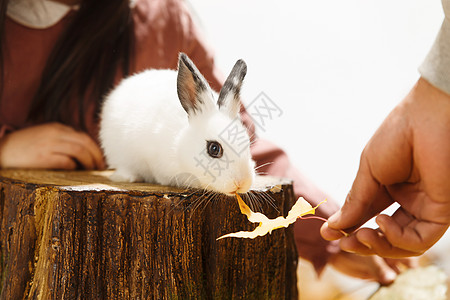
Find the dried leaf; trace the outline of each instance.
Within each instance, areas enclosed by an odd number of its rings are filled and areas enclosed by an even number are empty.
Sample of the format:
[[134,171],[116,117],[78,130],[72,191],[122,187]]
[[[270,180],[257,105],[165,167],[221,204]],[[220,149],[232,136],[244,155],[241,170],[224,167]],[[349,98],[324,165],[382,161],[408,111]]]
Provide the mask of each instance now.
[[310,214],[314,214],[317,207],[327,200],[323,201],[313,208],[308,202],[301,197],[299,198],[289,212],[286,218],[280,216],[274,219],[267,218],[264,214],[257,212],[253,212],[245,203],[237,193],[236,196],[242,214],[246,215],[249,221],[253,223],[259,223],[259,226],[252,231],[241,231],[224,235],[218,238],[217,240],[228,237],[249,238],[253,239],[259,236],[263,236],[271,232],[276,229],[287,227],[301,217]]

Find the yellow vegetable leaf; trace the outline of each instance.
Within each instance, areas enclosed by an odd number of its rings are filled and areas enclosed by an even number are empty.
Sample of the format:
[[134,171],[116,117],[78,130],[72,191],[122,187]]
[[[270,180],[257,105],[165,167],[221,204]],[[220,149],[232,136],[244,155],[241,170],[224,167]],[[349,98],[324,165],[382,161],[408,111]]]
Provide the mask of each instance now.
[[263,236],[271,232],[276,229],[287,227],[301,217],[310,214],[314,214],[317,207],[327,200],[323,201],[313,208],[308,202],[301,197],[298,199],[289,212],[286,218],[280,216],[274,219],[267,218],[264,214],[252,211],[245,203],[237,193],[236,196],[242,214],[246,215],[249,221],[253,223],[259,223],[259,226],[252,231],[241,231],[224,235],[218,238],[217,240],[229,237],[248,238],[254,239],[259,236]]

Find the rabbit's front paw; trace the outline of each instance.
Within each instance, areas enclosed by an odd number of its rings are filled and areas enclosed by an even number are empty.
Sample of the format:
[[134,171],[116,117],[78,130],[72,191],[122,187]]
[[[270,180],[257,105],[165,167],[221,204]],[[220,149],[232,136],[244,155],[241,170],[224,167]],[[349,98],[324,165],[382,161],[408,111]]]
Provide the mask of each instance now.
[[143,180],[141,177],[136,174],[131,173],[123,170],[117,170],[108,178],[112,181],[117,182],[142,182]]

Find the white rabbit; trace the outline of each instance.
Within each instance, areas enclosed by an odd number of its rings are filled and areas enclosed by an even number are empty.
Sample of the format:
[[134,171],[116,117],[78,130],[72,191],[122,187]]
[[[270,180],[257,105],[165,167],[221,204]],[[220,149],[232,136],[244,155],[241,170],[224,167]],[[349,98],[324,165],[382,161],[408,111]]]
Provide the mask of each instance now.
[[244,193],[249,190],[255,177],[254,164],[249,150],[250,143],[248,134],[240,119],[240,89],[247,70],[245,62],[241,60],[237,61],[220,92],[216,103],[217,94],[211,90],[207,82],[190,59],[182,52],[179,57],[178,72],[173,70],[148,70],[123,80],[115,90],[106,98],[101,112],[100,139],[109,167],[117,169],[110,179],[117,181],[125,181],[129,182],[142,181],[167,185],[201,188],[227,194]]

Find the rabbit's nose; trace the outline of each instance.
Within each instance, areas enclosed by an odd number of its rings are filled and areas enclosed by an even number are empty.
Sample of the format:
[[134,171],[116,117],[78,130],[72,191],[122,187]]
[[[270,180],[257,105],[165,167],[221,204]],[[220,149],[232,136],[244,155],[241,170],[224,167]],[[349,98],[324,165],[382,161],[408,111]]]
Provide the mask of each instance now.
[[236,188],[236,192],[239,193],[245,193],[249,191],[252,184],[252,179],[250,178],[246,179],[242,179],[237,181],[235,181]]

